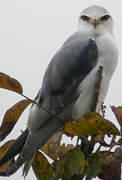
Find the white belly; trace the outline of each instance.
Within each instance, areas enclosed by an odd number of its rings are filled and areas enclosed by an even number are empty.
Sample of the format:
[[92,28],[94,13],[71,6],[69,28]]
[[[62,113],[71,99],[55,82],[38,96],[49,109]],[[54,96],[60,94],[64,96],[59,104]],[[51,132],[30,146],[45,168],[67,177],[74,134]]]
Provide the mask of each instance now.
[[80,95],[74,106],[73,111],[73,115],[72,113],[73,119],[78,119],[84,115],[89,112],[92,104],[95,87],[95,85],[97,77],[97,72],[99,68],[99,66],[102,66],[103,68],[103,72],[102,74],[103,78],[100,87],[99,100],[98,102],[96,111],[99,112],[101,109],[101,103],[103,102],[107,92],[108,91],[109,83],[111,79],[112,75],[115,70],[117,64],[118,54],[118,50],[115,44],[112,36],[104,35],[105,36],[101,36],[96,39],[98,46],[99,55],[98,62],[96,66],[81,83],[78,89],[78,91],[80,94]]

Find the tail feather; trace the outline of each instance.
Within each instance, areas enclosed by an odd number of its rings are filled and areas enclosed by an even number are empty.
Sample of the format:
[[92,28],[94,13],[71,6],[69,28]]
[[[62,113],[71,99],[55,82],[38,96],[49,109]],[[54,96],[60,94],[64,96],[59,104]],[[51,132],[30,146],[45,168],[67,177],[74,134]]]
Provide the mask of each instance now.
[[5,154],[0,160],[0,166],[4,165],[5,163],[13,157],[20,153],[24,145],[29,132],[28,133],[28,129],[26,129],[18,138],[10,147]]
[[23,174],[21,174],[25,177],[24,178],[27,176],[30,169],[33,161],[35,157],[35,154],[30,160],[25,162],[23,169]]
[[21,153],[14,164],[8,169],[7,176],[9,176],[15,173],[22,165],[23,164],[27,161],[31,159],[34,155],[48,140],[56,131],[64,125],[63,122],[60,121],[56,119],[53,119],[49,121],[45,126],[41,127],[41,129],[35,133],[29,133],[29,134],[26,141],[23,149]]

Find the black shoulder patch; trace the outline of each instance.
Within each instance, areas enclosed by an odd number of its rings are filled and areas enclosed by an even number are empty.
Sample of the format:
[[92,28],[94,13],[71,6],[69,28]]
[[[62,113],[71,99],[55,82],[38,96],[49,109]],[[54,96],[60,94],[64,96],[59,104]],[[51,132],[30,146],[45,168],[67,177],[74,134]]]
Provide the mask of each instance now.
[[[45,81],[46,83],[45,87],[49,88],[49,92],[47,93],[51,94],[50,93],[55,96],[64,95],[66,91],[68,95],[68,93],[72,88],[71,92],[75,92],[77,88],[82,81],[96,65],[98,57],[98,48],[95,40],[91,38],[87,37],[87,38],[80,35],[75,38],[71,39],[65,43],[62,49],[55,55],[53,59],[53,63],[49,65],[49,69],[47,73],[46,72],[46,77],[49,81]],[[57,88],[53,87],[56,85]]]

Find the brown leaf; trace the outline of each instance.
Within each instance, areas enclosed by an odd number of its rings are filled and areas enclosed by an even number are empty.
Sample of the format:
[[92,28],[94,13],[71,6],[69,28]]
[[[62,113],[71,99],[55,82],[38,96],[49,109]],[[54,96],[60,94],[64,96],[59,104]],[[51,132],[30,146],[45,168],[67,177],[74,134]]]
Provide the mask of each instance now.
[[62,144],[59,148],[58,150],[59,156],[57,157],[62,158],[63,158],[64,155],[69,152],[69,151],[74,149],[74,145],[72,144],[68,144],[66,147],[65,144]]
[[85,164],[86,164],[85,168],[83,172],[83,177],[87,176],[86,177],[86,179],[89,180],[93,179],[93,177],[95,178],[101,171],[102,167],[102,163],[103,165],[104,163],[105,158],[109,156],[110,154],[111,153],[107,151],[104,151],[100,152],[89,154],[86,160]]
[[72,135],[82,136],[91,135],[106,134],[111,135],[113,134],[118,135],[120,134],[118,129],[109,121],[104,119],[100,114],[93,112],[94,113],[90,113],[83,117],[79,120],[74,120],[70,122],[66,123],[65,128],[64,126],[64,131],[69,134]]
[[[93,153],[89,155],[88,160],[93,160],[97,157],[101,163],[102,167],[101,165],[101,171],[100,176],[101,174],[101,179],[109,180],[118,179],[120,179],[120,177],[118,178],[116,177],[119,176],[119,172],[121,172],[119,168],[122,161],[122,157],[120,148],[116,148],[114,152],[104,151],[99,152],[97,153]],[[88,165],[89,167],[89,164]]]
[[4,116],[1,127],[0,128],[0,141],[2,141],[12,130],[17,121],[21,115],[22,113],[25,109],[31,102],[30,100],[23,100],[17,103],[9,109],[7,111]]
[[99,134],[94,137],[94,142],[99,142],[103,141],[104,135],[103,134]]
[[[6,176],[9,166],[11,166],[13,164],[14,160],[14,158],[13,158],[10,160],[2,166],[0,168],[0,176]],[[2,146],[0,148],[0,158],[2,158],[10,146],[13,144],[14,140],[12,140],[7,142]]]
[[122,130],[122,107],[121,106],[117,107],[111,106],[111,108],[115,115],[119,124]]
[[58,156],[59,146],[60,148],[60,142],[62,137],[62,133],[64,132],[58,131],[60,132],[56,132],[47,142],[47,143],[42,146],[41,149],[44,153],[54,160],[56,160]]
[[23,93],[23,89],[20,83],[15,79],[9,76],[8,75],[1,72],[0,73],[0,88],[2,88],[6,89],[11,90],[20,94],[22,94]]
[[62,137],[62,133],[64,132],[60,131],[56,133],[47,141],[47,143],[42,146],[41,149],[43,152],[55,161],[56,159],[63,156],[70,150],[74,149],[74,146],[72,144],[68,144],[66,147],[65,144],[61,145],[60,144]]
[[35,157],[32,163],[32,167],[35,174],[38,180],[54,180],[53,175],[53,171],[52,167],[49,163],[45,156],[40,152],[38,152]]
[[102,153],[102,152],[100,153],[102,164],[103,164],[101,173],[102,177],[102,179],[112,180],[115,179],[121,179],[121,168],[122,156],[120,148],[116,148],[114,152],[109,152],[107,151]]

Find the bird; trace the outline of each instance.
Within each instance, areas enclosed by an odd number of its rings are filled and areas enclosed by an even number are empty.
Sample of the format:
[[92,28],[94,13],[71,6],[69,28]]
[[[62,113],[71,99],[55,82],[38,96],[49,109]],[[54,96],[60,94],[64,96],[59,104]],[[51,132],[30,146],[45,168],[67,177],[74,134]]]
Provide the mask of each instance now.
[[77,120],[84,115],[89,112],[91,107],[95,90],[95,86],[97,79],[98,74],[97,74],[99,67],[103,67],[102,76],[102,80],[100,86],[98,101],[96,109],[96,113],[101,111],[101,105],[105,98],[107,93],[112,76],[116,68],[118,60],[119,52],[118,47],[115,40],[113,32],[113,19],[110,13],[103,7],[95,5],[92,5],[83,10],[80,15],[78,19],[78,30],[67,39],[53,57],[50,62],[46,70],[41,87],[37,96],[35,99],[36,102],[49,111],[49,113],[34,103],[31,108],[29,116],[28,121],[27,129],[18,137],[5,154],[0,160],[0,167],[5,163],[11,158],[19,154],[18,158],[8,170],[8,172],[3,176],[9,176],[15,173],[21,166],[32,158],[37,152],[48,140],[52,135],[65,125],[65,123],[70,121],[73,119]]

